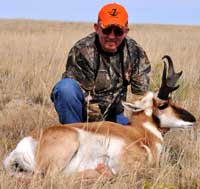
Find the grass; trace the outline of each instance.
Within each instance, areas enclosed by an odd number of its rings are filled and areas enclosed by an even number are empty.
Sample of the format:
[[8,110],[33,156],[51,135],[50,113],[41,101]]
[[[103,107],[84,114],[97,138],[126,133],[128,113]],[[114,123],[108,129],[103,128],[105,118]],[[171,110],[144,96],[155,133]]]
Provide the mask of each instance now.
[[[68,52],[75,42],[82,37],[93,31],[93,27],[92,23],[72,23],[43,21],[21,20],[0,20],[0,97],[0,160],[2,161],[4,157],[17,143],[22,138],[28,134],[31,130],[49,126],[58,123],[57,115],[51,102],[49,96],[53,86],[60,78],[65,68],[65,64]],[[162,64],[161,60],[162,56],[167,54],[171,56],[174,61],[176,71],[183,70],[183,75],[180,81],[180,89],[172,96],[176,101],[195,115],[198,121],[196,129],[190,130],[171,130],[165,137],[165,147],[161,159],[160,166],[156,168],[151,168],[145,165],[139,170],[124,170],[111,179],[106,180],[102,178],[96,181],[76,181],[72,178],[65,179],[62,174],[55,177],[48,176],[42,181],[39,179],[33,179],[29,188],[123,188],[142,188],[146,189],[153,188],[200,188],[200,152],[199,148],[200,142],[199,138],[200,102],[200,68],[199,64],[200,56],[200,27],[194,26],[154,25],[145,25],[135,24],[130,26],[129,36],[133,37],[146,51],[152,64],[151,81],[151,90],[156,91],[160,85],[162,69]],[[3,171],[2,165],[0,165],[0,188],[26,188],[28,187],[15,182],[16,180]]]

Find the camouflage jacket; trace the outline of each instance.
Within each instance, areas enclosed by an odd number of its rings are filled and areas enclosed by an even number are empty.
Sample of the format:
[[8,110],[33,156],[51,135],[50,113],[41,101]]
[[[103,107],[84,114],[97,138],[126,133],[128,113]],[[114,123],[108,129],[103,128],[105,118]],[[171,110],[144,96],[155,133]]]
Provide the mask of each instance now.
[[[91,98],[90,105],[94,104],[99,107],[93,106],[100,110],[101,116],[105,111],[109,104],[113,103],[113,98],[118,95],[119,91],[123,86],[124,79],[131,85],[131,90],[133,94],[143,95],[148,89],[149,83],[149,79],[148,74],[151,68],[150,63],[145,52],[132,38],[126,37],[116,53],[105,53],[101,48],[98,41],[98,37],[95,32],[78,41],[72,48],[69,53],[67,62],[66,67],[66,71],[63,73],[62,78],[68,77],[77,80],[82,90],[86,99],[89,94]],[[126,91],[123,95],[123,101],[126,97]]]

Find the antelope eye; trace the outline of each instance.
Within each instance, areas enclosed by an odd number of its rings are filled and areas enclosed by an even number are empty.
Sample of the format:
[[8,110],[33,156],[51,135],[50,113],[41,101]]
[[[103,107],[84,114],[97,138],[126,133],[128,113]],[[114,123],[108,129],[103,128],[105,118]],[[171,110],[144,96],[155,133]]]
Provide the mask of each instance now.
[[168,107],[168,103],[164,103],[164,104],[158,106],[158,109],[161,110],[162,110]]

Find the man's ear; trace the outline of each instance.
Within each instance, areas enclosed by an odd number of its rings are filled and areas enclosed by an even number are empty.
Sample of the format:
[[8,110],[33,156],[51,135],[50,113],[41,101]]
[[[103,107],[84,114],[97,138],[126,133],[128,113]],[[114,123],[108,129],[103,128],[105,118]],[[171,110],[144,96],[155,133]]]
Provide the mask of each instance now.
[[94,25],[94,30],[97,34],[98,33],[99,27],[99,26],[96,22]]
[[128,34],[129,30],[128,26],[127,28],[125,28],[124,32],[125,36]]

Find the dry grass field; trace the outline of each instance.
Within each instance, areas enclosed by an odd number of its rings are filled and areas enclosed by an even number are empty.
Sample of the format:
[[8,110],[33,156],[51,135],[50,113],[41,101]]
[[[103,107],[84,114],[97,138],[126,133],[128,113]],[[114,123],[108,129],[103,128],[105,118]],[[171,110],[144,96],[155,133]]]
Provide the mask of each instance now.
[[[151,90],[157,91],[160,81],[160,77],[162,70],[162,64],[161,59],[163,55],[168,54],[173,58],[176,70],[177,71],[183,70],[183,75],[180,82],[180,88],[173,96],[174,99],[196,116],[197,120],[196,128],[191,130],[184,130],[178,129],[170,131],[165,137],[165,147],[161,159],[159,167],[153,168],[145,165],[139,170],[124,170],[117,175],[110,179],[99,178],[97,181],[78,181],[73,178],[64,178],[63,175],[50,176],[41,181],[35,177],[29,186],[17,183],[15,179],[9,175],[3,170],[2,163],[0,165],[0,188],[4,189],[11,188],[82,188],[115,188],[119,189],[134,188],[142,188],[146,189],[153,188],[159,189],[200,188],[200,134],[199,130],[200,108],[200,27],[188,26],[160,25],[130,25],[130,31],[129,36],[133,37],[146,51],[152,64],[151,81]],[[1,163],[7,153],[16,145],[19,140],[25,136],[33,129],[37,129],[58,123],[57,115],[51,102],[49,96],[51,90],[54,85],[61,77],[69,50],[76,41],[87,34],[93,31],[93,23],[72,23],[56,22],[21,20],[0,20],[0,130],[0,159]]]

